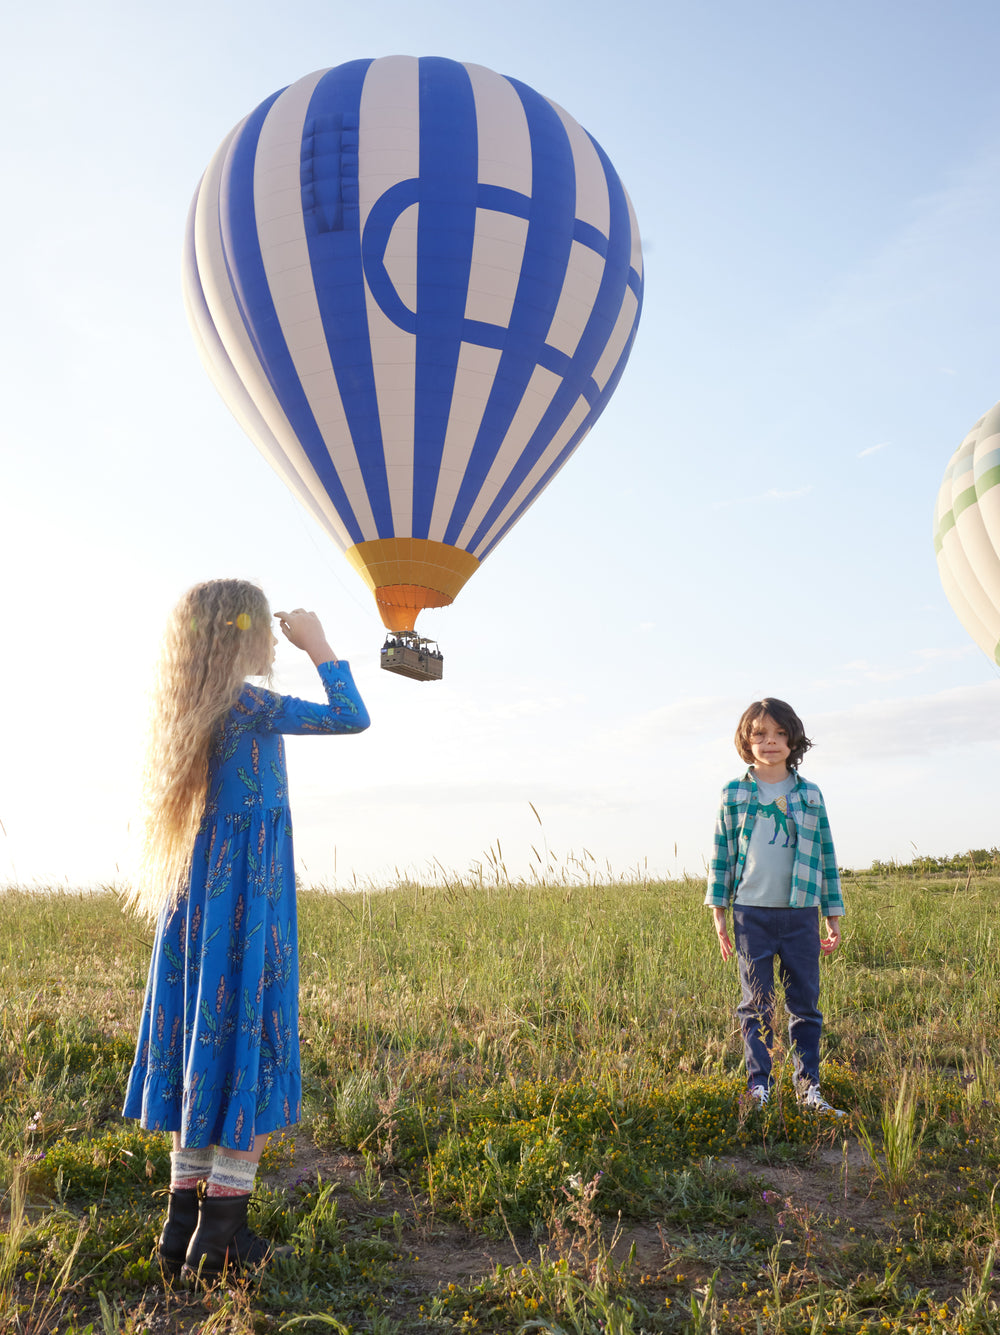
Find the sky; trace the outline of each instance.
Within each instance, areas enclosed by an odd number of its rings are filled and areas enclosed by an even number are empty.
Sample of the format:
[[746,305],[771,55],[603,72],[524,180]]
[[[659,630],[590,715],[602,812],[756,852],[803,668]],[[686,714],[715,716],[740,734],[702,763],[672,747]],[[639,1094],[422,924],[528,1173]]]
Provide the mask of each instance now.
[[[702,876],[721,784],[742,770],[731,739],[744,706],[765,694],[790,701],[815,743],[801,771],[823,788],[841,866],[998,845],[995,781],[1000,755],[1000,672],[969,639],[942,594],[931,540],[934,501],[952,451],[999,395],[1000,86],[988,71],[1000,34],[1000,9],[986,0],[839,0],[832,2],[621,0],[613,7],[512,0],[499,7],[458,3],[177,0],[170,6],[58,1],[4,18],[7,100],[0,444],[0,556],[4,573],[4,762],[0,776],[0,883],[71,887],[115,884],[128,874],[148,687],[166,613],[188,585],[217,575],[257,579],[275,607],[313,607],[356,678],[374,721],[367,734],[342,740],[291,739],[287,755],[301,879],[338,890],[452,876]],[[367,589],[246,438],[202,370],[182,309],[179,270],[186,212],[201,174],[224,135],[266,96],[315,69],[395,53],[473,61],[520,79],[562,106],[602,143],[630,193],[643,235],[646,301],[632,356],[612,401],[580,449],[448,609],[422,613],[419,625],[445,652],[444,681],[418,684],[379,670],[383,628]],[[281,644],[275,672],[280,690],[317,698],[320,686],[305,656]]]

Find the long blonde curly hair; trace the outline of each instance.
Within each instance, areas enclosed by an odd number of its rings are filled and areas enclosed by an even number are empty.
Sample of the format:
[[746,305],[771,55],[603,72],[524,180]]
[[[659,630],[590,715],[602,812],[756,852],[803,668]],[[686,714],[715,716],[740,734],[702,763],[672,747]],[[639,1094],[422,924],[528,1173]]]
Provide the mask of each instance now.
[[128,898],[133,909],[154,919],[165,904],[174,904],[188,881],[194,841],[204,810],[210,749],[215,728],[235,704],[247,676],[269,675],[273,640],[269,605],[260,587],[243,580],[227,579],[204,582],[191,588],[174,607],[165,631],[154,687],[143,781],[142,834],[138,873]]

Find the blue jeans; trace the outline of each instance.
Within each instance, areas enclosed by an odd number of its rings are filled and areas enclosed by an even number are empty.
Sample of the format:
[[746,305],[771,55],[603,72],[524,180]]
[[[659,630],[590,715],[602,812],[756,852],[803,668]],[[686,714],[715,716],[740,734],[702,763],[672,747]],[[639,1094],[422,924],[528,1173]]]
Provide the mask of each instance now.
[[794,1058],[796,1080],[819,1084],[819,1049],[823,1018],[818,1008],[820,976],[820,935],[818,910],[799,908],[776,908],[735,905],[734,910],[734,934],[742,992],[741,1003],[737,1011],[744,1041],[748,1087],[771,1084],[774,1003],[774,962],[777,955],[789,1021],[789,1039]]

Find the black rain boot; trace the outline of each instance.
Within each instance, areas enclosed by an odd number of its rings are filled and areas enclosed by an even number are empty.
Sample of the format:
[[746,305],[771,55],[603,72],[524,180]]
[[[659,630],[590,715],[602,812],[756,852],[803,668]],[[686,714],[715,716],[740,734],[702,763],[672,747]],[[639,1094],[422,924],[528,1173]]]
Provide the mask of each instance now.
[[271,1254],[271,1246],[251,1231],[247,1224],[248,1193],[236,1196],[205,1196],[200,1202],[197,1226],[188,1246],[184,1266],[185,1277],[214,1280],[227,1267],[232,1272],[264,1262]]
[[157,1246],[157,1254],[164,1271],[173,1276],[179,1274],[183,1265],[190,1240],[196,1229],[199,1213],[197,1188],[170,1190],[168,1200],[168,1211]]

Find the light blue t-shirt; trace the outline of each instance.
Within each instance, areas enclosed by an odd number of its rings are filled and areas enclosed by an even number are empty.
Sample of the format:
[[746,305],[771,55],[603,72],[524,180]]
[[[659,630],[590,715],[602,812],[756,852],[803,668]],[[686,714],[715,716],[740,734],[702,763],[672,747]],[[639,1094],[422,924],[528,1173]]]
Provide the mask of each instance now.
[[788,810],[787,796],[795,789],[796,777],[791,774],[776,784],[757,781],[758,807],[742,875],[733,901],[741,906],[776,907],[788,908],[797,835],[794,819]]

